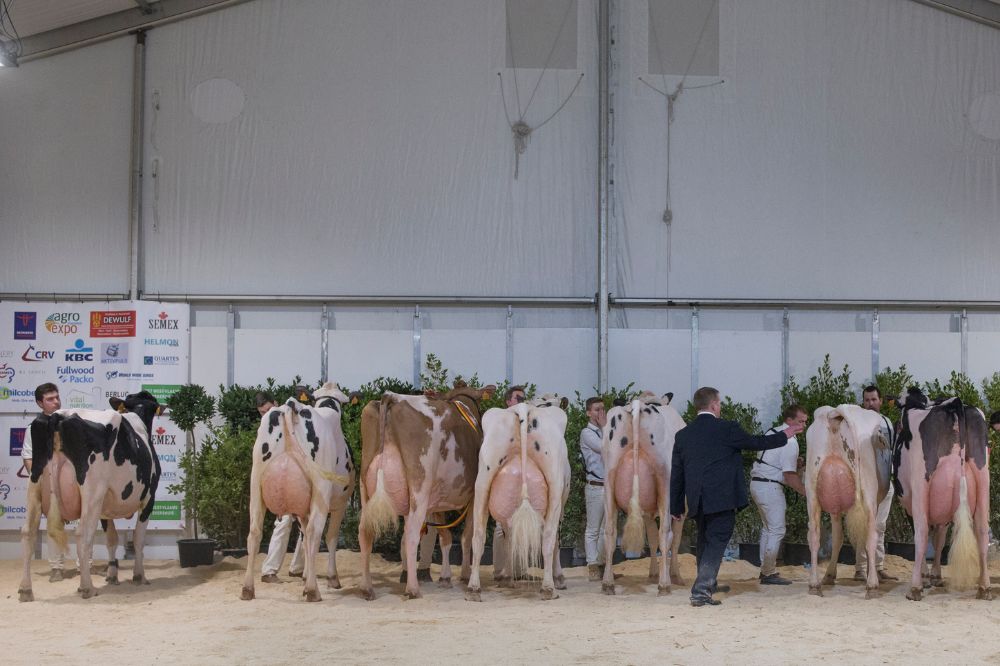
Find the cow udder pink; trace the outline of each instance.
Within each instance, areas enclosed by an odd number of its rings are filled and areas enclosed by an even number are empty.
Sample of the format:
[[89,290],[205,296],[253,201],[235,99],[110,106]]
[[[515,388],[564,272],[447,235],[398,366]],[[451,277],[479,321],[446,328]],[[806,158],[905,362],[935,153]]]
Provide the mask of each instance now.
[[819,502],[822,509],[831,514],[843,514],[855,503],[855,481],[852,471],[844,460],[838,456],[831,455],[826,457],[822,462],[819,471],[816,485]]
[[310,513],[311,486],[304,473],[296,463],[285,454],[278,454],[265,469],[262,475],[262,494],[266,508],[277,516],[289,515],[306,516]]
[[[521,503],[522,479],[520,458],[514,457],[499,470],[491,484],[489,499],[489,510],[492,516],[504,526],[509,527],[511,518]],[[541,471],[535,462],[527,458],[526,473],[529,503],[543,518],[546,514],[548,485]]]
[[616,503],[620,509],[627,511],[631,500],[633,484],[633,469],[637,469],[639,480],[639,503],[642,511],[651,514],[655,514],[657,510],[656,481],[652,466],[641,450],[638,457],[638,465],[634,467],[632,454],[629,450],[622,456],[615,470],[614,487]]

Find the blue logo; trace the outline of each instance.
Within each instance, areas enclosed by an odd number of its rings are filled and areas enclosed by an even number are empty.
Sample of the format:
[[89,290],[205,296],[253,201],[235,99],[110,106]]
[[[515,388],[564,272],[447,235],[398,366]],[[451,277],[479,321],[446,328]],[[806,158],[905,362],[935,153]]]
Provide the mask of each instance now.
[[77,339],[74,344],[74,347],[65,351],[65,361],[70,362],[93,362],[93,348],[86,346],[83,339]]
[[10,440],[9,455],[13,457],[19,456],[21,455],[26,429],[22,427],[20,428],[10,428]]
[[32,340],[36,339],[37,312],[14,312],[14,338],[20,340]]
[[13,367],[9,367],[5,362],[4,364],[0,364],[0,380],[7,379],[7,383],[12,383],[14,377],[16,373],[15,369]]
[[153,365],[153,356],[144,356],[144,365]]

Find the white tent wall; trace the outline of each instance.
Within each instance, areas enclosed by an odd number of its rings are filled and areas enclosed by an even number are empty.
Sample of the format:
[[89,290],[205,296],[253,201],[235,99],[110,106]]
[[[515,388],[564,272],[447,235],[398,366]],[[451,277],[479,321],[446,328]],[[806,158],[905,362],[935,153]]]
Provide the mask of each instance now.
[[123,38],[71,53],[23,64],[20,68],[0,68],[0,251],[0,291],[9,293],[70,292],[120,294],[128,290],[129,145],[132,80],[132,39]]

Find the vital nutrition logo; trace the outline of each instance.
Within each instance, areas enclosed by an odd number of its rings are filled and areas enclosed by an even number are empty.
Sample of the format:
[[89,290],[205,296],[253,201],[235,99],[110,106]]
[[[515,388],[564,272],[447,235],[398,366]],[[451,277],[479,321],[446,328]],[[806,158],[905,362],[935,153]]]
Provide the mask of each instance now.
[[14,312],[14,338],[20,340],[32,340],[36,339],[37,312]]
[[150,330],[179,330],[179,319],[171,319],[166,312],[162,311],[154,318],[148,319],[148,326]]
[[22,452],[23,443],[27,429],[24,427],[12,427],[10,430],[10,436],[9,455],[12,457],[20,456]]
[[134,337],[136,332],[136,311],[91,311],[90,316],[90,337]]
[[115,342],[113,343],[101,343],[101,355],[100,359],[102,364],[127,364],[129,355],[129,344],[125,342]]
[[6,379],[8,383],[12,383],[14,377],[16,373],[15,369],[13,367],[9,367],[5,362],[4,364],[0,364],[0,380]]
[[65,350],[65,362],[93,362],[94,356],[92,347],[86,346],[83,339],[77,339],[72,348]]
[[44,323],[46,330],[54,334],[67,336],[79,334],[81,322],[81,315],[77,312],[62,312],[60,313],[53,313],[48,316]]

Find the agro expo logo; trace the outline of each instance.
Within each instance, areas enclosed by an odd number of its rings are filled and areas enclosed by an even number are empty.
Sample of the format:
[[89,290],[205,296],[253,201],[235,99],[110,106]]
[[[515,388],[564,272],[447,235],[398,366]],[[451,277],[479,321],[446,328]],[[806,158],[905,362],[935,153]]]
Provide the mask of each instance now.
[[44,323],[46,330],[54,334],[67,336],[70,335],[76,335],[79,331],[81,320],[81,315],[77,312],[57,312],[49,315],[46,319]]

